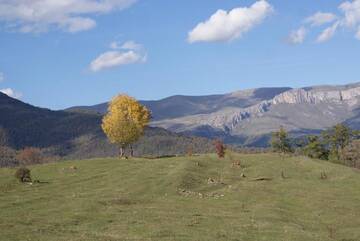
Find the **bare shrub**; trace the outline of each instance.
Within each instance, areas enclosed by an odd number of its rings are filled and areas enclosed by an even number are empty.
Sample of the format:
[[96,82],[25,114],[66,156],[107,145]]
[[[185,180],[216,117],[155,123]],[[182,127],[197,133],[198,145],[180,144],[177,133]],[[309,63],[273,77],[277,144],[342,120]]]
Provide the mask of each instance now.
[[219,158],[224,158],[225,156],[226,147],[225,146],[221,140],[216,140],[214,143],[216,152]]
[[42,153],[40,149],[31,147],[27,147],[19,152],[17,156],[17,158],[21,163],[25,165],[34,164],[38,164],[43,162],[43,157]]
[[188,146],[187,151],[187,156],[192,157],[193,155],[193,147],[192,146]]
[[19,162],[16,157],[17,155],[16,151],[10,148],[11,147],[0,146],[0,167],[11,167],[18,166],[19,164]]
[[354,141],[353,141],[348,145],[340,152],[340,156],[345,165],[355,168],[360,168],[360,140],[356,140]]

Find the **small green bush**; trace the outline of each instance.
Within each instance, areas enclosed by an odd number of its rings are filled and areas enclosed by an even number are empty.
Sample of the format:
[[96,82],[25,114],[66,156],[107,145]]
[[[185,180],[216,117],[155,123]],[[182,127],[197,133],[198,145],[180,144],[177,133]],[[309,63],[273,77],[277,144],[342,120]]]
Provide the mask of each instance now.
[[271,146],[273,150],[274,151],[280,153],[291,153],[293,152],[291,144],[291,141],[287,132],[284,127],[280,127],[280,130],[276,132],[272,133],[272,137],[270,141]]
[[20,169],[19,167],[15,173],[15,176],[19,181],[23,183],[25,182],[29,182],[33,181],[31,179],[31,173],[29,169],[24,167],[21,167]]

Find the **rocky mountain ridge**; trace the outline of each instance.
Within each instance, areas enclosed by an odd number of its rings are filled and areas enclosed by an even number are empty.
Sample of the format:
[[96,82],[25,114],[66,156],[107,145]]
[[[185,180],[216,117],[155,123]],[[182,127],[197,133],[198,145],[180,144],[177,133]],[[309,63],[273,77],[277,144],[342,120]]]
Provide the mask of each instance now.
[[[151,126],[161,127],[174,132],[213,138],[219,137],[231,143],[249,145],[266,145],[270,134],[281,126],[285,127],[291,132],[297,135],[305,133],[315,133],[341,122],[345,122],[356,128],[360,127],[360,83],[340,86],[318,86],[293,89],[289,88],[264,88],[239,91],[223,95],[201,96],[174,96],[158,101],[142,101],[152,111],[155,117]],[[100,110],[106,110],[106,104],[102,104]],[[85,107],[87,111],[93,107]],[[100,104],[97,108],[99,111]]]
[[[183,122],[187,123],[191,122],[194,125],[206,125],[224,130],[231,130],[244,120],[252,118],[260,117],[271,109],[272,106],[276,105],[287,104],[291,105],[298,104],[312,104],[314,105],[323,103],[344,104],[348,105],[350,107],[355,106],[359,103],[360,91],[360,87],[350,88],[352,89],[340,90],[332,90],[328,91],[316,90],[294,89],[284,92],[276,96],[272,100],[267,100],[246,108],[231,108],[212,113],[185,117],[179,120],[179,124]],[[155,122],[152,124],[161,126],[167,123],[167,119],[163,121]]]

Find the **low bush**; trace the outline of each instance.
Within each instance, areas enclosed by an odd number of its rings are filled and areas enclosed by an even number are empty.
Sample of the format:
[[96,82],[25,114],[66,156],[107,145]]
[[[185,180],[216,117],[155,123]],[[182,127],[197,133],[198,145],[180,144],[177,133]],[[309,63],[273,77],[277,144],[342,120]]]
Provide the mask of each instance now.
[[217,154],[219,158],[224,158],[225,156],[226,147],[225,146],[221,140],[216,140],[214,143],[216,151]]
[[28,168],[22,167],[20,168],[18,168],[15,173],[15,178],[19,180],[19,181],[23,183],[25,182],[29,182],[33,181],[31,179],[31,172]]

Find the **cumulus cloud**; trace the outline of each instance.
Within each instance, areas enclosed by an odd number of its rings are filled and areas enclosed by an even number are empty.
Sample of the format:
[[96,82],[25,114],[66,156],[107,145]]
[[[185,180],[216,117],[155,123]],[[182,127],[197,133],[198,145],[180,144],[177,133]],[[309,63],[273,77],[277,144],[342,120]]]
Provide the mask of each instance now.
[[137,0],[0,0],[0,21],[6,23],[5,27],[18,31],[26,33],[29,32],[40,32],[47,31],[49,27],[54,26],[68,32],[77,32],[90,29],[96,26],[95,20],[91,18],[91,15],[101,14],[105,14],[112,11],[124,9],[134,3]]
[[291,32],[288,38],[288,41],[292,44],[299,44],[303,43],[306,37],[307,33],[307,31],[305,27],[302,27],[298,29]]
[[132,41],[123,43],[123,45],[119,45],[118,43],[114,42],[110,44],[111,51],[108,51],[100,55],[94,60],[90,63],[90,71],[97,72],[105,69],[117,67],[124,65],[139,63],[143,63],[147,61],[147,56],[143,46]]
[[0,89],[0,92],[5,94],[9,96],[10,97],[17,99],[20,99],[22,97],[22,93],[15,91],[14,90],[10,88],[5,88],[7,89]]
[[339,24],[337,21],[336,23],[332,25],[333,26],[327,28],[323,31],[322,32],[317,38],[317,42],[320,43],[326,42],[327,41],[331,39],[335,34],[337,29],[338,29]]
[[188,37],[188,43],[203,42],[222,42],[229,41],[240,38],[244,35],[243,34],[249,31],[257,25],[263,22],[266,17],[267,17],[274,11],[272,6],[265,0],[261,0],[256,2],[252,6],[248,7],[235,8],[228,12],[224,10],[219,10],[210,17],[207,21],[199,23],[194,29],[189,32]]
[[5,79],[5,77],[3,73],[1,71],[0,74],[0,82],[3,82]]
[[322,25],[334,22],[337,18],[337,17],[335,14],[331,13],[317,12],[317,13],[307,18],[306,18],[304,22],[311,25],[312,26],[322,26]]

